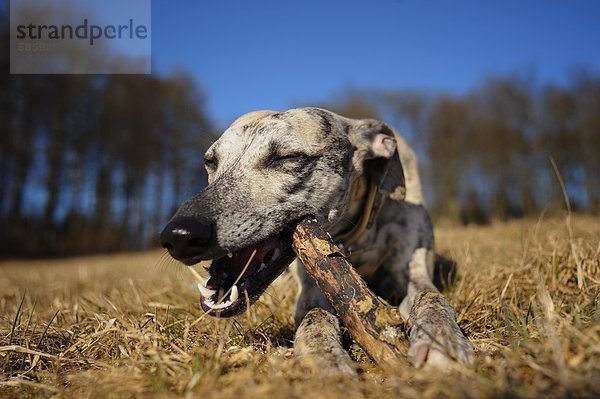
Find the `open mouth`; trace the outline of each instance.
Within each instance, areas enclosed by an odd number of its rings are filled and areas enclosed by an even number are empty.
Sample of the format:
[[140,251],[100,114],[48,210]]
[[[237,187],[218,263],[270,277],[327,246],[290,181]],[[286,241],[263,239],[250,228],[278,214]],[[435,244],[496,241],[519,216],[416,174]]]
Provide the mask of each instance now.
[[213,261],[209,269],[210,278],[206,281],[198,284],[201,296],[200,305],[204,311],[216,316],[225,317],[233,316],[243,312],[258,299],[265,290],[285,269],[295,257],[291,244],[292,240],[291,235],[286,235],[282,233],[268,238],[256,244],[231,252],[227,255]]

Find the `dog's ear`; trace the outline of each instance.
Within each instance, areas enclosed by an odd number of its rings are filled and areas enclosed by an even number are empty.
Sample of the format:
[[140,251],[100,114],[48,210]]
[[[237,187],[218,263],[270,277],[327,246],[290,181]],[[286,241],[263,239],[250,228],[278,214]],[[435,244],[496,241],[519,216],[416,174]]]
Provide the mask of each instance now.
[[377,182],[380,192],[388,195],[392,200],[403,201],[406,193],[405,180],[404,174],[393,129],[383,122],[372,119],[361,119],[352,121],[348,128],[348,137],[351,143],[356,149],[353,156],[353,166],[359,173],[366,174]]

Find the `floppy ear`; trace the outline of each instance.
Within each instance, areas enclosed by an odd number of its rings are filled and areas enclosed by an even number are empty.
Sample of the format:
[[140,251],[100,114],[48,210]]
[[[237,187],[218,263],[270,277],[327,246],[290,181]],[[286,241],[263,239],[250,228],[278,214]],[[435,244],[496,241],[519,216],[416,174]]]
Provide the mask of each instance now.
[[354,120],[348,128],[348,138],[356,149],[353,158],[353,166],[359,173],[367,175],[377,183],[380,192],[397,201],[403,201],[406,193],[405,180],[404,174],[393,129],[383,122],[371,119]]

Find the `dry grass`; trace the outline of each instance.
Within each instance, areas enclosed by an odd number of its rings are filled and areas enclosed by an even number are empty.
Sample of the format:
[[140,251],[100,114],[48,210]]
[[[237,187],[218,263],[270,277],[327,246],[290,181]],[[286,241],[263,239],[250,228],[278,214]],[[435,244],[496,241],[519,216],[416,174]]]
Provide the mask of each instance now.
[[399,370],[382,370],[373,365],[355,345],[350,350],[363,371],[359,381],[320,374],[318,370],[298,366],[292,355],[293,322],[291,311],[295,288],[287,275],[248,313],[234,319],[201,318],[193,276],[157,252],[46,261],[0,263],[0,396],[117,397],[166,397],[188,395],[206,398],[315,398],[412,397],[416,398],[459,397],[600,397],[600,218],[574,217],[571,237],[563,219],[521,221],[489,227],[445,228],[437,230],[439,250],[459,262],[458,282],[447,294],[456,305],[460,324],[477,348],[477,362],[472,368],[459,368],[443,376],[439,371],[418,371],[407,365]]

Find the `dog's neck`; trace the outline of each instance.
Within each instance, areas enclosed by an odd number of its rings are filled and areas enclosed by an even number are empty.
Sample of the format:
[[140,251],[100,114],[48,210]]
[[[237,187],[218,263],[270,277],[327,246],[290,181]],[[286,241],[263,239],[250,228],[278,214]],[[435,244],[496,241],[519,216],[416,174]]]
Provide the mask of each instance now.
[[337,243],[344,247],[350,247],[357,243],[364,235],[377,215],[382,199],[379,192],[377,184],[363,174],[353,179],[351,184],[349,201],[348,206],[335,225],[329,230],[332,232]]
[[369,229],[376,218],[385,199],[379,190],[378,185],[362,174],[353,180],[351,187],[349,204],[345,212],[334,225],[329,228],[337,245],[346,253],[355,269],[361,276],[366,277],[375,273],[390,255],[390,251],[382,251],[378,248],[373,248],[373,241],[375,237],[371,234]]

